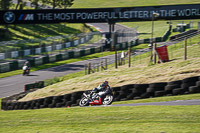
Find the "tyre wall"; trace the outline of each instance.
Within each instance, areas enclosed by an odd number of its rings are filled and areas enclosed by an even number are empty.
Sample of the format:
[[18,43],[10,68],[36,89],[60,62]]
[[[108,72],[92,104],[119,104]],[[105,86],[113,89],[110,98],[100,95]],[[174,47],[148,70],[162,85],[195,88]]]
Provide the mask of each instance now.
[[[114,101],[120,101],[133,100],[147,98],[154,97],[169,96],[180,95],[185,94],[200,93],[200,76],[196,76],[194,77],[186,78],[182,80],[180,80],[169,82],[163,82],[147,84],[130,84],[112,88],[114,92]],[[80,91],[58,96],[52,96],[44,98],[28,101],[22,102],[18,102],[17,100],[23,97],[31,91],[27,91],[25,92],[2,99],[1,106],[2,110],[19,110],[30,109],[51,108],[56,108],[72,106],[78,106],[79,102],[82,97],[83,92],[87,92],[85,91]]]

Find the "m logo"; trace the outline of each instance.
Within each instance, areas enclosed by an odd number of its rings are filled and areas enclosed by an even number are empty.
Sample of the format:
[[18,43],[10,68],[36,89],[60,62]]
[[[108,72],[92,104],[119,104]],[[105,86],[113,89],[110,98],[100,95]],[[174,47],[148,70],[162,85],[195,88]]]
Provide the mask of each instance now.
[[15,14],[12,12],[6,12],[3,17],[5,22],[8,23],[13,23],[15,20]]
[[20,20],[26,20],[24,21],[29,20],[34,20],[34,14],[21,14],[19,18],[17,19]]

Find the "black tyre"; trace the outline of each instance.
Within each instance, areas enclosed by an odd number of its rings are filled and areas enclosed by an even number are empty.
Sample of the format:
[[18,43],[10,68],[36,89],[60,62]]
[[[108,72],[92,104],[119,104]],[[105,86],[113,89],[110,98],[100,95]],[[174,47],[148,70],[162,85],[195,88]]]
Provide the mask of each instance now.
[[121,85],[121,90],[124,91],[134,88],[134,84],[130,84],[122,86]]
[[55,108],[56,106],[56,104],[54,103],[50,104],[47,106],[50,108]]
[[118,91],[126,94],[128,94],[132,93],[132,88],[130,89],[121,89],[121,91]]
[[4,110],[5,110],[6,102],[1,102],[1,109]]
[[168,84],[165,82],[160,82],[158,83],[153,83],[149,84],[149,88],[163,88]]
[[189,89],[190,86],[195,86],[196,84],[194,81],[193,83],[191,82],[187,83],[183,83],[181,86],[181,88],[185,89]]
[[[80,100],[79,105],[80,107],[89,106],[89,102],[87,98],[85,97],[84,97]],[[70,106],[71,106],[71,105],[70,104]]]
[[149,87],[148,89],[147,87],[147,92],[155,92],[157,90],[155,88]]
[[25,102],[20,102],[19,105],[19,109],[24,109]]
[[49,106],[45,105],[40,105],[40,108],[47,108]]
[[114,97],[116,97],[121,94],[120,93],[119,91],[115,91],[114,93]]
[[119,96],[122,98],[126,98],[129,94],[128,94],[124,92],[119,92]]
[[114,96],[113,98],[113,95],[106,95],[103,99],[102,104],[104,105],[108,105],[112,104]]
[[172,90],[178,88],[182,87],[180,86],[182,85],[173,84],[175,85],[169,85],[165,86],[165,90],[167,91],[168,90]]
[[181,85],[182,84],[182,80],[176,80],[178,81],[173,81],[166,83],[169,85]]
[[65,106],[64,105],[64,103],[57,103],[56,106],[58,108]]
[[[141,95],[143,93],[141,91],[135,88],[133,88],[132,91],[132,93],[134,93],[138,95]],[[145,92],[146,92],[146,91],[145,90]]]
[[78,96],[79,96],[77,92],[75,92],[71,94],[71,97],[78,98]]
[[51,97],[46,97],[44,100],[45,103],[50,103],[48,104],[52,103],[52,101],[54,97],[55,96],[49,96]]
[[135,88],[138,92],[142,93],[145,93],[147,88],[149,87],[149,84],[135,84],[134,86],[134,90]]
[[141,97],[134,97],[134,101],[135,100],[141,99]]
[[120,99],[120,101],[127,101],[129,99],[127,98],[124,98]]
[[197,81],[196,84],[196,86],[200,87],[200,81]]
[[156,91],[154,95],[156,97],[164,96],[165,95],[165,91]]
[[36,100],[33,100],[30,105],[32,109],[36,106]]
[[53,99],[56,103],[62,102],[63,100],[63,96],[54,96]]
[[70,101],[71,99],[71,94],[68,94],[64,95],[64,100]]
[[141,94],[141,98],[149,98],[151,95],[151,93],[146,92]]
[[200,87],[198,86],[193,86],[189,87],[189,93],[200,93]]
[[127,100],[133,100],[135,98],[133,97],[141,96],[137,93],[132,93],[127,96]]
[[71,100],[69,100],[73,103],[71,104],[76,104],[76,102],[79,98],[77,96],[75,97],[71,97]]
[[184,94],[184,92],[182,88],[179,88],[175,89],[172,91],[173,95],[180,95]]
[[112,89],[114,92],[122,90],[121,89],[121,87],[112,87]]
[[196,77],[192,77],[186,78],[182,80],[184,82],[182,83],[195,82],[199,80],[199,76],[194,76]]
[[116,98],[115,96],[113,101],[120,101],[121,97],[119,94]]

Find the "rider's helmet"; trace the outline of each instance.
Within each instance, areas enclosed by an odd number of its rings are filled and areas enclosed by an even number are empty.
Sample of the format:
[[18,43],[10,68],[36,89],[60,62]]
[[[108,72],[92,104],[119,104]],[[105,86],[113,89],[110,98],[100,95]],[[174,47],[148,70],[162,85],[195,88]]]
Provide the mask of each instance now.
[[101,85],[101,87],[107,87],[108,83],[108,81],[104,81]]
[[25,64],[27,67],[29,65],[29,61],[26,61]]

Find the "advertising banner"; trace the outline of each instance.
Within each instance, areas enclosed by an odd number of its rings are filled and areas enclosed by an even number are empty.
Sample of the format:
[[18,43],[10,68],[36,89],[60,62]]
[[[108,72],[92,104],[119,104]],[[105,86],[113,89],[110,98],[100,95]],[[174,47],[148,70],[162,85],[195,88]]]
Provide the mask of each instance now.
[[199,19],[200,17],[200,4],[188,4],[186,5],[177,5],[155,6],[132,7],[107,8],[100,8],[66,9],[58,9],[28,10],[6,10],[8,11],[2,10],[0,12],[0,24],[31,24],[54,23],[67,22],[70,23],[107,23],[122,22],[145,21],[151,21],[152,19],[152,14],[155,13],[159,14],[156,18],[156,20],[170,20],[193,19]]

